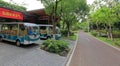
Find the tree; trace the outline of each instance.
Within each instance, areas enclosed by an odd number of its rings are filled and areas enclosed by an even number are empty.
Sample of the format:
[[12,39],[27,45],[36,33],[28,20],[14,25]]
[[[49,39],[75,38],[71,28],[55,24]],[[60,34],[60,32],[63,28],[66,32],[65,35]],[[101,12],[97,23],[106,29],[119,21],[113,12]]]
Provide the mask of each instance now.
[[75,15],[71,13],[70,15],[69,13],[67,14],[68,13],[64,14],[63,18],[62,16],[62,22],[63,20],[66,25],[67,33],[68,38],[69,37],[71,32],[70,33],[70,29],[71,29],[73,25],[75,25],[78,21]]
[[88,10],[85,8],[89,8],[88,7],[86,3],[86,0],[42,0],[40,1],[44,4],[46,13],[50,15],[52,15],[52,21],[54,26],[53,31],[55,35],[55,29],[54,29],[57,23],[61,20],[63,20],[63,24],[66,24],[68,31],[68,33],[69,35],[70,27],[73,23],[71,23],[75,21],[79,19],[77,18],[82,19],[84,16],[81,15],[86,15],[86,12],[84,11]]
[[89,4],[88,6],[86,0],[76,0],[76,4],[75,5],[77,6],[75,10],[75,15],[77,16],[78,20],[82,19],[83,21],[85,18],[89,13]]
[[[60,19],[61,13],[61,7],[58,7],[61,5],[59,3],[63,0],[39,0],[44,4],[46,13],[52,17],[51,20],[52,18],[53,26],[53,37],[55,38],[56,31],[55,30],[57,23]],[[59,8],[60,8],[60,9],[59,10]]]
[[[63,16],[62,21],[63,19],[67,27],[68,35],[69,37],[70,33],[70,27],[71,29],[74,24],[76,27],[77,21],[78,23],[80,19],[83,20],[88,13],[89,12],[89,8],[87,4],[86,5],[86,0],[79,0],[73,1],[75,0],[68,0],[70,1],[67,0],[62,2],[65,2],[61,4],[64,5],[62,12],[62,18]],[[71,7],[71,5],[72,5],[72,6]]]
[[99,26],[101,22],[105,22],[103,21],[105,17],[106,18],[104,14],[104,12],[103,14],[99,8],[98,10],[95,11],[97,12],[92,13],[90,16],[90,17],[92,21],[92,23],[94,23],[96,25],[98,34],[100,37],[100,30]]
[[[120,7],[118,2],[115,0],[116,1],[112,0],[114,1],[106,0],[105,1],[103,0],[104,1],[99,0],[97,1],[103,2],[103,1],[107,4],[100,5],[98,9],[95,9],[97,10],[92,13],[91,14],[91,20],[92,18],[93,22],[96,22],[96,24],[100,24],[101,23],[105,25],[103,26],[107,29],[106,30],[108,37],[109,38],[112,40],[113,40],[112,32],[112,28],[113,28],[115,23],[119,21],[119,16],[118,18],[119,15],[118,10],[119,12],[119,7]],[[96,26],[99,27],[98,25]]]
[[2,0],[0,0],[0,7],[10,8],[11,9],[24,12],[25,10],[26,12],[26,8],[22,6],[16,5],[18,4],[13,4],[6,2]]

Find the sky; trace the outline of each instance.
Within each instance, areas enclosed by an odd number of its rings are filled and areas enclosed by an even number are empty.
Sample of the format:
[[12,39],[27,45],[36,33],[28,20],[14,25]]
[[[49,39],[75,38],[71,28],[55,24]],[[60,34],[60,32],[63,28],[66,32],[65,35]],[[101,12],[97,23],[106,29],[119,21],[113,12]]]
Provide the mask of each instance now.
[[[23,5],[27,8],[27,12],[28,11],[36,9],[40,9],[44,8],[43,4],[39,1],[35,0],[12,0],[14,2],[17,4],[19,4]],[[87,4],[92,4],[94,0],[87,0]],[[12,1],[10,0],[4,0],[4,1],[8,2]],[[23,4],[24,1],[25,4]]]
[[[36,9],[40,9],[44,8],[43,4],[40,3],[42,2],[35,0],[11,0],[17,4],[19,4],[24,5],[27,9],[27,11]],[[5,0],[3,1],[10,2],[10,0],[9,0]],[[24,2],[26,4],[21,4]]]
[[87,0],[87,4],[91,4],[96,0]]

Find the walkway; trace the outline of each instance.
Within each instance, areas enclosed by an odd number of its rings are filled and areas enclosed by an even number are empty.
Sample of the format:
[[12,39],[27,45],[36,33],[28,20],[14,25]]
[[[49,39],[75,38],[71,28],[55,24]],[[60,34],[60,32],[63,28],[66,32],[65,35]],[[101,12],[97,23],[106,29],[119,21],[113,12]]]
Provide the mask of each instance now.
[[120,51],[110,46],[109,46],[103,42],[102,42],[87,34],[83,32],[79,32],[78,38],[77,45],[75,49],[74,54],[70,57],[72,57],[71,60],[69,58],[68,64],[65,66],[120,66]]

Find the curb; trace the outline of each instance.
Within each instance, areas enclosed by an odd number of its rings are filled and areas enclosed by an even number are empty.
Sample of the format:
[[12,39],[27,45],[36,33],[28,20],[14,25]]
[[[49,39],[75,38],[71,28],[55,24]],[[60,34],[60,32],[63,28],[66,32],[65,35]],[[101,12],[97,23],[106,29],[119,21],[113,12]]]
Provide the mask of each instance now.
[[70,49],[69,55],[68,53],[67,59],[64,66],[69,66],[70,63],[74,53],[75,49],[77,45],[78,38],[78,34],[77,33],[77,38],[75,42],[75,45],[71,51]]

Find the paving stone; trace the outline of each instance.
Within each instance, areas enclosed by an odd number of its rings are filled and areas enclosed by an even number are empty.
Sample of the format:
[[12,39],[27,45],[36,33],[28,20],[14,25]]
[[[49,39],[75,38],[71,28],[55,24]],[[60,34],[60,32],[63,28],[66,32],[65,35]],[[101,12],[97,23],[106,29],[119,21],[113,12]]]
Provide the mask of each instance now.
[[[66,62],[66,57],[63,57],[59,55],[47,52],[43,50],[39,49],[39,45],[29,45],[25,46],[23,45],[22,47],[18,47],[13,44],[15,43],[4,42],[0,42],[0,66],[64,66],[65,60]],[[70,44],[71,48],[73,48],[71,47],[75,44]],[[73,42],[71,41],[72,42],[68,41],[71,43],[74,43],[74,40]]]

